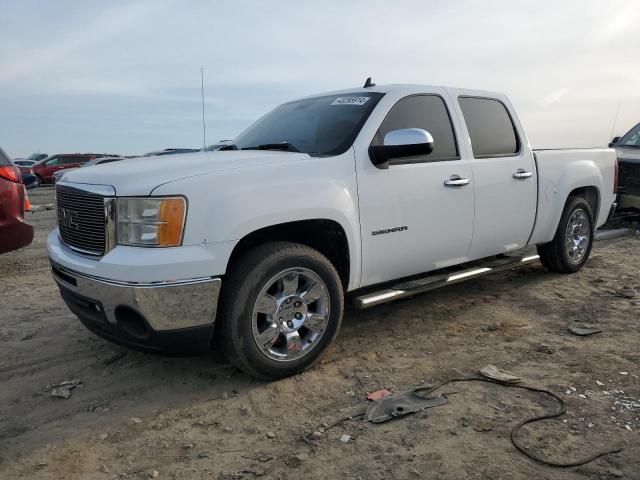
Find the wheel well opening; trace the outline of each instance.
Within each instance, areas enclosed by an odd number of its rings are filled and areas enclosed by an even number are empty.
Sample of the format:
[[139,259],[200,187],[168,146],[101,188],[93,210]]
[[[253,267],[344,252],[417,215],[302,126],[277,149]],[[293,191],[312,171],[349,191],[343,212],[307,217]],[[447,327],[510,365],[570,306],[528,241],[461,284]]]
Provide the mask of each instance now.
[[350,272],[350,258],[347,238],[343,228],[336,222],[331,220],[315,219],[284,223],[263,228],[253,232],[241,239],[234,248],[228,263],[227,270],[247,251],[257,246],[268,242],[279,241],[287,241],[302,244],[315,249],[327,257],[337,270],[344,288],[348,287]]
[[574,189],[570,194],[569,197],[580,197],[584,199],[590,206],[594,216],[594,222],[596,222],[598,217],[599,211],[599,192],[597,188],[593,186],[587,187],[582,187]]

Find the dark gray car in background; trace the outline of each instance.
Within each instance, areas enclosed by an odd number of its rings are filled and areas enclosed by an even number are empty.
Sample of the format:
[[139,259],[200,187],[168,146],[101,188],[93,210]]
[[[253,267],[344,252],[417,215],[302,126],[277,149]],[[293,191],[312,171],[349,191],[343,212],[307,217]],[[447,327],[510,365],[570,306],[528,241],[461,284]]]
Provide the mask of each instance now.
[[614,138],[609,146],[616,148],[619,168],[618,199],[618,208],[620,213],[625,213],[640,214],[640,122],[623,136]]

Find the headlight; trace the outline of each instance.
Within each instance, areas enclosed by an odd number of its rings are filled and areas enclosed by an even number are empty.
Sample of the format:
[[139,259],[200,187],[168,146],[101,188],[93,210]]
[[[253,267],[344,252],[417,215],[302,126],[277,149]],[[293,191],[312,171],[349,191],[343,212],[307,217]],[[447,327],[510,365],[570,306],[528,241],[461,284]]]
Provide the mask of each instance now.
[[117,243],[121,245],[167,247],[181,245],[186,215],[186,200],[182,197],[168,197],[162,198],[158,197],[150,198],[122,197],[117,199]]

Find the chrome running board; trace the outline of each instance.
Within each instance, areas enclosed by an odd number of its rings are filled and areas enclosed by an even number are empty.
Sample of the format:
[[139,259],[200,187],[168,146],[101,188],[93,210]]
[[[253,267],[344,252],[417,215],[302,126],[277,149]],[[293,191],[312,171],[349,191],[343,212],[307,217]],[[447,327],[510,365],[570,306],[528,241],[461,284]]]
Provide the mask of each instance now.
[[475,262],[473,267],[445,273],[432,273],[424,277],[396,284],[381,290],[371,292],[356,296],[353,300],[355,306],[361,309],[368,308],[391,301],[412,296],[449,285],[477,278],[500,271],[510,269],[537,261],[540,257],[536,254],[529,255],[512,255]]

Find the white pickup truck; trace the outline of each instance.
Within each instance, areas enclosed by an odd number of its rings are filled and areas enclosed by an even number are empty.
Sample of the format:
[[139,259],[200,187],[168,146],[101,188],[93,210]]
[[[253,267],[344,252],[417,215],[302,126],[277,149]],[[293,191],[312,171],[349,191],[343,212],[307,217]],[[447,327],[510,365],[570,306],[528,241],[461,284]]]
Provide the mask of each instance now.
[[71,171],[56,185],[58,228],[47,237],[53,275],[68,306],[92,332],[118,343],[151,352],[192,351],[219,346],[233,364],[259,378],[279,378],[299,372],[313,363],[336,336],[341,323],[345,295],[364,308],[537,260],[552,271],[567,273],[579,271],[589,257],[595,228],[606,222],[615,201],[616,154],[610,149],[532,150],[512,105],[503,94],[453,88],[405,85],[375,86],[367,82],[366,87],[312,96],[286,103],[259,119],[222,150],[146,159],[134,159]]

